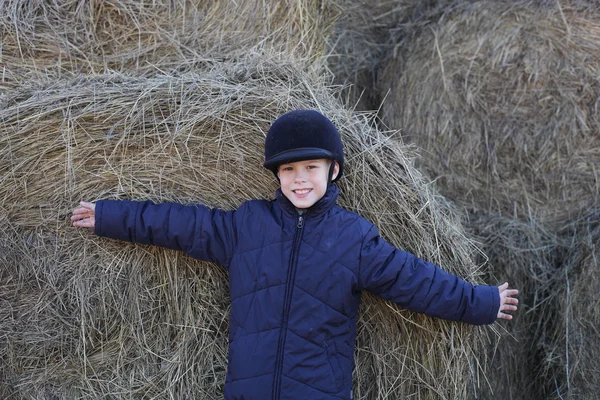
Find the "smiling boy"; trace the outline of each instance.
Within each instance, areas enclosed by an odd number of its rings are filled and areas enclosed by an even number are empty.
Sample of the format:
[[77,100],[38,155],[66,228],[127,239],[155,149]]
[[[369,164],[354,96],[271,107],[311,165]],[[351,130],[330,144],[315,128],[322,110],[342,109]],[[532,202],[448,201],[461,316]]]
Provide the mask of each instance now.
[[[318,201],[325,193],[328,186],[327,182],[328,172],[332,164],[331,160],[323,159],[316,159],[289,163],[279,166],[277,175],[280,181],[281,190],[286,198],[290,200],[297,209],[308,209]],[[339,164],[335,163],[332,178],[335,179],[339,172]]]
[[498,318],[512,319],[505,311],[517,310],[516,290],[508,290],[508,283],[499,287],[473,285],[407,252],[395,248],[380,237],[377,228],[365,219],[336,205],[339,190],[333,183],[342,176],[344,168],[343,148],[338,131],[328,118],[313,110],[297,110],[282,115],[272,124],[266,137],[264,166],[272,171],[281,184],[274,201],[254,200],[246,202],[235,211],[224,211],[199,205],[186,206],[175,203],[154,204],[150,202],[118,201],[100,201],[96,204],[82,202],[72,217],[74,226],[93,228],[101,236],[182,250],[193,257],[218,263],[228,270],[231,300],[228,366],[225,388],[225,399],[351,399],[356,323],[362,289],[367,290],[404,307],[430,316],[476,324],[490,324]]

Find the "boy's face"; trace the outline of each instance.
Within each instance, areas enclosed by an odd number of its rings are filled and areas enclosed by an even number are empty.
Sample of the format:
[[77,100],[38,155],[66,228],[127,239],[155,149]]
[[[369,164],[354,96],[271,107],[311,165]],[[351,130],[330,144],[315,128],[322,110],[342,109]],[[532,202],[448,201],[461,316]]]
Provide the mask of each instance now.
[[[309,208],[322,198],[327,189],[327,180],[331,161],[326,159],[317,159],[290,163],[279,166],[278,175],[283,193],[292,203],[295,207],[300,209]],[[332,178],[333,179],[339,174],[339,166],[336,161]]]

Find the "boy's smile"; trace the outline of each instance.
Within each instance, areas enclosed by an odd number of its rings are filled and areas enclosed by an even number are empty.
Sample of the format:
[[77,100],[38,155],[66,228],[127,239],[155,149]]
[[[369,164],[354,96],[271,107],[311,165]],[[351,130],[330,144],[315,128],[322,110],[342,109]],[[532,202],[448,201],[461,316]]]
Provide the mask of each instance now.
[[[283,193],[292,203],[297,208],[302,209],[309,208],[322,198],[326,191],[328,186],[327,181],[331,161],[326,159],[316,159],[289,163],[279,166],[278,176],[280,180],[281,188]],[[332,179],[336,177],[339,172],[339,166],[336,162]]]

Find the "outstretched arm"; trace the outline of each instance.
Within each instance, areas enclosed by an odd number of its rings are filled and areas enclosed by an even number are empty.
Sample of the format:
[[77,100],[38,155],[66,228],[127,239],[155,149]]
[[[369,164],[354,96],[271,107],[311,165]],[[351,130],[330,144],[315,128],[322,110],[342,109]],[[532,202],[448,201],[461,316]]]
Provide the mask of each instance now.
[[148,201],[144,202],[99,200],[98,203],[80,202],[80,206],[74,210],[71,218],[73,226],[93,229],[97,235],[127,241],[160,246],[183,251],[197,259],[213,261],[227,267],[235,245],[235,223],[233,219],[233,212],[211,209],[201,205],[189,206],[173,203],[154,204]]
[[499,310],[497,316],[498,319],[512,320],[512,315],[504,313],[503,311],[516,311],[517,309],[518,299],[514,298],[518,293],[518,290],[514,289],[508,289],[509,285],[507,282],[498,287],[500,296],[500,305]]
[[[421,259],[408,252],[397,249],[381,238],[373,225],[365,235],[362,247],[359,271],[359,286],[413,311],[439,318],[464,322],[476,325],[491,324],[497,319],[501,304],[498,286],[473,285],[455,275],[448,273],[434,264]],[[505,300],[505,310],[511,310],[512,305],[507,305]],[[505,297],[510,297],[507,292]]]
[[175,203],[165,203],[155,204],[149,201],[109,200],[101,200],[96,203],[81,202],[81,207],[75,209],[71,218],[74,226],[92,228],[97,235],[125,241],[154,245],[183,251],[194,258],[216,262],[227,267],[236,244],[236,224],[233,211],[228,212],[217,209],[210,209],[202,205],[193,205],[187,206]]

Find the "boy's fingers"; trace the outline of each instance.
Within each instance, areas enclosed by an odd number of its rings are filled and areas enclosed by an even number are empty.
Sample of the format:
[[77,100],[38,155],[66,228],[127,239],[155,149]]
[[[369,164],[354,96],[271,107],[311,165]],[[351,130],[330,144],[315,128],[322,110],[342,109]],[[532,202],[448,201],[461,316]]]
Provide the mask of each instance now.
[[91,218],[92,216],[87,213],[76,213],[78,214],[74,214],[71,216],[71,220],[76,221],[74,220],[79,220],[87,218]]
[[501,296],[501,301],[502,303],[499,311],[497,317],[499,319],[512,320],[512,315],[501,312],[503,311],[516,311],[517,309],[518,299],[510,296],[515,296],[518,294],[518,290],[514,289],[508,289],[509,285],[507,281],[505,283],[499,286],[498,285]]
[[498,316],[498,318],[502,319],[511,320],[512,318],[512,316],[508,314],[503,313],[499,313]]
[[73,211],[73,215],[83,215],[81,214],[89,215],[91,212],[91,210],[84,208],[78,208]]
[[93,227],[92,223],[88,220],[82,220],[74,222],[73,221],[73,226],[80,227],[92,228]]

